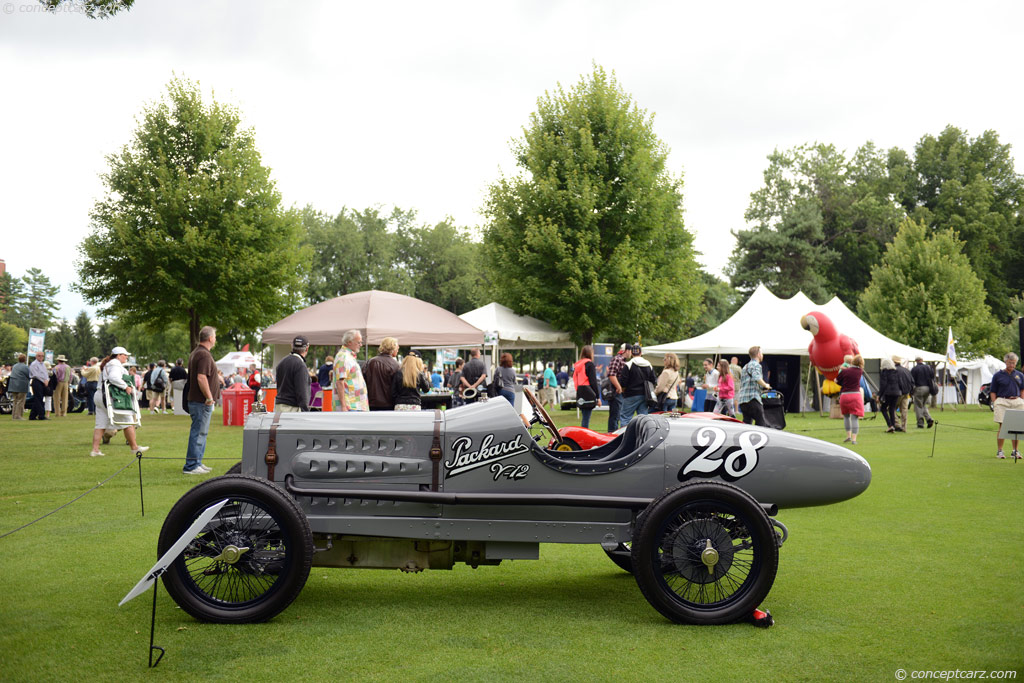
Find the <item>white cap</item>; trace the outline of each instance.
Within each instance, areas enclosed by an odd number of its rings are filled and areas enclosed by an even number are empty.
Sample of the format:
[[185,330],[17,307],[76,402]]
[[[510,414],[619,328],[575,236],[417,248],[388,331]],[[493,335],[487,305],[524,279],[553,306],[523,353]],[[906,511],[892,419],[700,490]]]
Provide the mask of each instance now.
[[112,349],[111,354],[115,356],[121,354],[130,355],[128,351],[122,346],[117,346]]

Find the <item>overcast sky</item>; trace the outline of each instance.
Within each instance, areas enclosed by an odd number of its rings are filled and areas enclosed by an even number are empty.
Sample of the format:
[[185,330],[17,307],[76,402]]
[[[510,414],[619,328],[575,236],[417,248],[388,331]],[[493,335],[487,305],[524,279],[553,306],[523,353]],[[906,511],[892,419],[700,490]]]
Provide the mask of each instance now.
[[161,97],[172,74],[199,81],[205,93],[238,106],[287,205],[310,205],[327,212],[378,205],[416,209],[423,224],[451,217],[461,226],[477,226],[487,184],[515,169],[509,149],[544,91],[574,83],[596,63],[613,72],[639,106],[655,114],[654,131],[670,148],[669,166],[685,176],[684,209],[704,266],[720,276],[734,243],[729,231],[746,227],[742,216],[771,151],[820,140],[851,152],[866,141],[911,150],[918,139],[953,124],[976,136],[991,128],[1019,154],[1024,136],[1021,54],[1024,2],[484,2],[333,2],[138,0],[134,9],[102,22],[71,11],[44,15],[31,0],[0,1],[0,79],[4,104],[0,109],[0,257],[16,277],[37,266],[61,286],[61,315],[72,319],[82,307],[92,311],[71,289],[78,244],[90,230],[88,211],[103,191],[98,175],[106,169],[105,157],[127,144],[143,106]]

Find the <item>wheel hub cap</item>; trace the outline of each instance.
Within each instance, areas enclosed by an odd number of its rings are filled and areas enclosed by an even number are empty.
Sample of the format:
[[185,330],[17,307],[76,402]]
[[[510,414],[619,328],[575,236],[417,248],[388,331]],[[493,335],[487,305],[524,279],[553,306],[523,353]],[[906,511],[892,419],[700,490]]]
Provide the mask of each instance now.
[[227,545],[217,557],[213,558],[214,561],[221,561],[232,565],[238,562],[242,555],[250,549],[247,547],[240,547],[233,545]]

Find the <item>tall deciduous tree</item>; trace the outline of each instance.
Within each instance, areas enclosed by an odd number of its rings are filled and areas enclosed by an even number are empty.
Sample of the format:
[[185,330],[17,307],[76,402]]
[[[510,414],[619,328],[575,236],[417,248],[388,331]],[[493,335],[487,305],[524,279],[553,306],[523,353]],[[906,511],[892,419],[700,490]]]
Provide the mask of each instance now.
[[994,350],[999,331],[998,327],[984,301],[984,286],[973,270],[963,250],[963,242],[957,239],[952,229],[931,233],[923,224],[912,220],[906,220],[883,257],[881,264],[873,269],[871,283],[860,298],[860,313],[868,323],[897,340],[910,345],[939,352],[945,348],[949,327],[956,333],[958,352],[979,353]]
[[674,339],[698,314],[702,290],[689,232],[684,227],[682,212],[682,180],[666,169],[667,149],[653,132],[653,118],[638,108],[612,75],[597,67],[567,92],[561,87],[540,97],[522,138],[512,143],[520,175],[502,178],[491,186],[485,208],[489,221],[484,234],[484,244],[497,299],[515,310],[544,319],[589,344],[598,333],[626,339],[641,333],[645,339]]
[[375,289],[409,295],[413,294],[414,286],[408,272],[400,263],[401,240],[400,233],[411,225],[415,218],[415,212],[395,208],[388,214],[382,214],[379,209],[371,208],[360,211],[344,208],[334,217],[307,207],[302,211],[303,239],[311,264],[304,290],[304,298],[310,304],[351,293]]
[[256,148],[253,130],[241,128],[238,110],[213,101],[205,105],[197,83],[174,78],[164,99],[145,108],[131,142],[120,153],[108,156],[109,172],[102,176],[108,194],[92,211],[93,232],[81,243],[78,288],[89,302],[106,307],[99,312],[115,314],[122,323],[160,328],[177,321],[186,324],[193,347],[203,324],[250,330],[267,325],[293,309],[306,259],[299,247],[300,231],[299,215],[282,209],[280,196]]
[[490,302],[492,298],[486,284],[486,270],[483,261],[481,244],[473,240],[468,231],[456,227],[448,219],[432,226],[409,227],[400,234],[403,239],[402,260],[407,268],[414,286],[413,296],[459,314]]
[[27,348],[28,336],[27,330],[6,322],[0,321],[0,363],[14,362],[18,353],[25,353]]
[[1004,321],[1010,316],[1009,302],[1013,296],[1020,296],[1024,287],[1024,196],[1024,177],[1015,172],[1009,145],[1000,143],[995,131],[987,131],[973,140],[957,127],[949,126],[937,136],[925,135],[917,145],[909,174],[904,159],[893,159],[893,165],[902,172],[901,201],[909,214],[933,230],[953,229],[964,243],[964,250],[977,274],[985,284],[986,300],[999,320]]
[[789,296],[801,290],[810,297],[823,301],[835,293],[852,304],[867,285],[871,267],[878,263],[885,246],[895,233],[903,212],[894,199],[895,186],[888,174],[889,157],[869,142],[857,150],[849,159],[832,145],[820,144],[802,146],[769,155],[769,165],[764,174],[764,186],[753,193],[745,218],[753,227],[734,233],[738,241],[728,268],[733,285],[749,293],[761,282],[781,296]]

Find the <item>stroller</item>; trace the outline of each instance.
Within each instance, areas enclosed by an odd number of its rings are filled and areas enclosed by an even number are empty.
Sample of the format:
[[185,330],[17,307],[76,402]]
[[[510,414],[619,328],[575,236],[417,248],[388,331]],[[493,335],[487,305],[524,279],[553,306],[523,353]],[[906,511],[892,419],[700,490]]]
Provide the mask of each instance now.
[[8,378],[0,379],[0,414],[6,415],[13,413],[13,400],[7,390],[8,382]]
[[766,425],[771,428],[781,430],[786,428],[784,395],[780,392],[775,390],[772,390],[762,393],[762,401],[763,409]]

